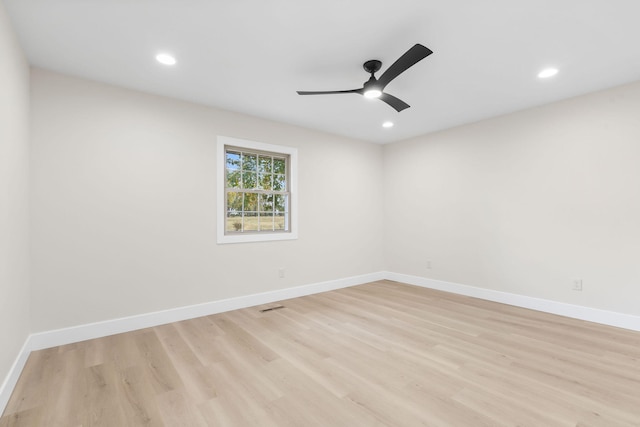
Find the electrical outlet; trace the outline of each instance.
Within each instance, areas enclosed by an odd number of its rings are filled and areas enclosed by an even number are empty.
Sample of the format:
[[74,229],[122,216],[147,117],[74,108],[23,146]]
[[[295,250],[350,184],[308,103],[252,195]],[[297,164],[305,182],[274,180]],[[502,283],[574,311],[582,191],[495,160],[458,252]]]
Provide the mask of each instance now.
[[278,271],[278,277],[280,278],[284,278],[285,276],[285,270],[284,268],[280,268]]
[[572,289],[575,291],[581,291],[583,290],[583,286],[582,279],[578,278],[574,278],[572,282],[573,284],[573,285]]
[[430,259],[429,259],[427,260],[426,261],[426,268],[428,269],[432,269],[432,263]]

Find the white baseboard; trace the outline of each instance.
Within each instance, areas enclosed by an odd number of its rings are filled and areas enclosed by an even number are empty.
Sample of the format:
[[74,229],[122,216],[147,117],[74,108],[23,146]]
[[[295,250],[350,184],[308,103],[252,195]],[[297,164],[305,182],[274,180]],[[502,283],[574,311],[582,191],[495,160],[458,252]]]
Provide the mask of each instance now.
[[165,310],[127,317],[32,334],[29,340],[30,350],[37,350],[106,336],[203,316],[294,298],[371,282],[384,279],[384,272],[378,272],[312,284],[232,298]]
[[563,316],[622,328],[636,331],[640,331],[640,316],[621,313],[587,307],[527,296],[465,285],[392,272],[385,272],[386,279],[409,284],[453,293],[501,303]]
[[0,388],[0,416],[1,416],[8,402],[12,392],[19,378],[26,363],[31,350],[28,346],[29,344],[29,338],[27,338],[9,371]]
[[29,351],[42,349],[164,324],[268,303],[352,286],[386,279],[478,298],[521,307],[633,330],[640,331],[640,316],[636,316],[526,296],[421,277],[391,272],[378,272],[363,275],[244,296],[232,298],[127,317],[32,334],[25,345]]
[[373,273],[261,293],[221,300],[138,315],[31,334],[27,339],[3,383],[0,389],[0,415],[3,412],[31,351],[43,349],[111,335],[169,323],[273,302],[354,286],[385,279],[385,272]]
[[0,414],[5,410],[6,405],[31,351],[43,349],[164,324],[278,301],[334,290],[386,279],[506,304],[632,330],[640,331],[640,316],[631,315],[569,304],[526,296],[403,274],[390,272],[379,272],[368,274],[233,298],[99,322],[32,334],[27,339],[0,389]]

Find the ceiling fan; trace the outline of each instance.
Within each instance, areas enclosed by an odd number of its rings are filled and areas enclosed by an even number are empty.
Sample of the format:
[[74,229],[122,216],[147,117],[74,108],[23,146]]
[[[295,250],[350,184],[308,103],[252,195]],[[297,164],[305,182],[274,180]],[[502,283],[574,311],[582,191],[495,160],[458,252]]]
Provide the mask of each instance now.
[[410,107],[407,103],[389,94],[384,92],[384,88],[395,78],[412,66],[434,52],[420,44],[415,44],[397,60],[376,80],[374,74],[381,69],[382,62],[378,60],[372,60],[366,61],[363,65],[364,70],[371,75],[368,81],[365,82],[362,88],[357,89],[334,91],[296,91],[300,95],[313,95],[354,93],[362,95],[368,98],[377,98],[383,101],[399,112]]

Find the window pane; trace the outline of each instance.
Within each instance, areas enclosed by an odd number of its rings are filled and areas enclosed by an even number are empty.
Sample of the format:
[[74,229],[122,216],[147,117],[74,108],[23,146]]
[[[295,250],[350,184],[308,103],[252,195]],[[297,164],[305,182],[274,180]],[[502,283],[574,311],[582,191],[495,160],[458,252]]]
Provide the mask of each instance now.
[[285,230],[285,217],[284,213],[279,213],[275,215],[274,220],[274,230]]
[[227,212],[232,212],[241,213],[243,209],[243,193],[233,192],[227,192]]
[[243,153],[242,156],[242,169],[248,171],[256,171],[256,167],[257,157],[255,154],[251,154]]
[[287,210],[286,207],[286,196],[284,195],[274,195],[274,210],[277,212],[283,212]]
[[274,224],[274,220],[273,216],[266,216],[260,215],[260,220],[259,227],[261,231],[266,230],[268,230],[272,231],[273,229]]
[[286,177],[285,175],[277,174],[279,175],[274,175],[273,184],[273,190],[278,191],[285,191],[286,189]]
[[273,161],[273,172],[279,174],[285,174],[286,172],[286,160],[282,158],[274,158]]
[[243,172],[242,175],[242,184],[243,188],[248,189],[256,189],[256,174],[253,172]]
[[259,173],[271,173],[272,171],[272,159],[271,157],[259,156],[258,169]]
[[244,217],[244,231],[258,231],[258,213],[256,212],[245,212]]
[[257,197],[258,195],[254,193],[244,193],[244,211],[257,211],[257,202],[258,198]]
[[260,174],[258,179],[259,183],[259,188],[266,190],[271,190],[272,188],[272,174]]
[[240,169],[241,163],[241,153],[237,152],[229,151],[226,154],[226,166],[227,170],[236,170]]
[[240,188],[241,186],[241,175],[240,171],[236,170],[237,171],[228,171],[227,174],[227,178],[226,187],[229,188]]
[[273,210],[273,200],[274,196],[269,194],[261,194],[260,197],[260,211],[263,212],[272,212]]
[[230,232],[242,232],[242,217],[240,213],[235,213],[229,212],[227,214],[225,231]]

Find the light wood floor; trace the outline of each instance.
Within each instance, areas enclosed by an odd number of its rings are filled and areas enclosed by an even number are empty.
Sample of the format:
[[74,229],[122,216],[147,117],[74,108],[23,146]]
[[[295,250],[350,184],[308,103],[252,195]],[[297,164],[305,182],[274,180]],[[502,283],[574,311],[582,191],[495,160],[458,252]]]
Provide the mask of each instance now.
[[386,281],[284,301],[285,308],[262,313],[255,307],[39,351],[32,353],[1,421],[0,426],[245,426],[258,427],[463,426],[595,426],[640,426],[640,333],[633,332]]

